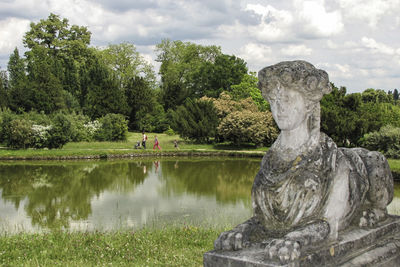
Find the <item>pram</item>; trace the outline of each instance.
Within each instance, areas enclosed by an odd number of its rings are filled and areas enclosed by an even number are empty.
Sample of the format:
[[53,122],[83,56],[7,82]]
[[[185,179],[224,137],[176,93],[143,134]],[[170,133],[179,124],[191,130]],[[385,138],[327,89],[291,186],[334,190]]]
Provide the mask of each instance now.
[[136,149],[140,149],[141,143],[139,140],[135,145],[134,148]]

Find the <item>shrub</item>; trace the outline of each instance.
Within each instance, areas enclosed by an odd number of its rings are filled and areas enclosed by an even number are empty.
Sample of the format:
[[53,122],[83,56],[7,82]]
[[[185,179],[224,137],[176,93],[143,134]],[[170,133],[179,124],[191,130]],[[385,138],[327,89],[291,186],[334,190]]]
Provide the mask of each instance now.
[[97,120],[93,120],[95,121],[89,121],[82,126],[84,127],[87,137],[88,140],[85,141],[89,141],[93,140],[97,132],[98,131],[100,130],[102,126],[100,122]]
[[278,135],[278,130],[275,125],[270,111],[261,112],[259,108],[251,97],[245,99],[235,100],[227,93],[223,92],[217,99],[204,97],[201,99],[207,99],[213,102],[220,120],[217,130],[218,137],[237,145],[244,143],[253,143],[257,145],[271,145]]
[[76,114],[72,113],[67,115],[68,119],[71,123],[71,132],[70,141],[74,142],[87,141],[92,141],[94,135],[91,130],[84,125],[91,123],[91,122],[89,117],[81,114]]
[[72,134],[72,124],[68,118],[66,114],[58,113],[53,117],[52,122],[52,126],[50,130],[49,131],[50,137],[48,143],[48,148],[52,149],[53,148],[60,148],[64,145],[69,141],[70,141]]
[[17,118],[17,115],[13,113],[8,109],[5,110],[0,112],[0,143],[3,143],[7,145],[7,140],[9,139],[10,131],[10,125],[13,120]]
[[172,136],[176,134],[173,129],[172,130],[169,126],[168,129],[165,131],[163,132],[169,136]]
[[383,127],[378,131],[372,132],[364,135],[362,139],[360,139],[361,146],[371,150],[376,150],[382,152],[386,156],[392,158],[400,158],[400,128],[389,125]]
[[95,133],[95,139],[101,141],[118,141],[127,139],[127,134],[128,130],[127,121],[123,115],[110,113],[99,119],[99,123],[101,124],[101,128]]
[[32,122],[22,118],[17,118],[10,122],[7,135],[8,137],[6,141],[7,146],[15,148],[24,148],[22,149],[28,148],[31,144],[33,135],[32,128]]
[[49,143],[50,138],[51,140],[50,131],[52,127],[51,125],[45,126],[41,125],[33,124],[31,128],[32,130],[32,139],[31,146],[35,148],[43,148],[48,147]]
[[279,133],[274,125],[272,116],[270,112],[256,112],[249,110],[244,110],[242,111],[236,111],[226,116],[220,123],[217,129],[220,136],[227,141],[229,141],[236,145],[246,143],[253,143],[257,145],[271,145]]

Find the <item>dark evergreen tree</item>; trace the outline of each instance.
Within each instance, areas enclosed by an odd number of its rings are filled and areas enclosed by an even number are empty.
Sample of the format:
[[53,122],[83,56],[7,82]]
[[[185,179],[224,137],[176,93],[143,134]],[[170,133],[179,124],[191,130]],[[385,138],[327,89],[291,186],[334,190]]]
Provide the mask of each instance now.
[[0,110],[5,109],[7,106],[8,108],[8,81],[6,72],[0,69]]
[[179,106],[175,111],[170,110],[169,114],[171,121],[171,125],[174,130],[178,132],[180,136],[187,139],[194,140],[201,143],[209,142],[211,138],[215,137],[217,132],[216,130],[219,122],[216,109],[211,101],[199,100],[193,100],[190,98],[188,98],[183,105]]
[[393,99],[395,102],[396,104],[399,99],[399,93],[397,89],[394,89],[393,94]]
[[87,98],[85,102],[84,112],[93,119],[104,116],[109,113],[123,114],[127,114],[127,108],[126,97],[120,89],[118,80],[110,72],[107,67],[98,60],[97,60],[94,65],[90,67],[88,78],[86,92],[87,90]]

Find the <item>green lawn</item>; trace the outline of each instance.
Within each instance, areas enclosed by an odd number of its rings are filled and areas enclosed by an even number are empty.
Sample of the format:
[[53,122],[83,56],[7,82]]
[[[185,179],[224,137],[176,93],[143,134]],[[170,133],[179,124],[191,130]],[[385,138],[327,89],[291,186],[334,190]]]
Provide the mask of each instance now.
[[[36,149],[16,150],[4,148],[0,148],[0,159],[20,158],[33,159],[41,158],[48,159],[54,158],[77,157],[93,156],[102,157],[122,155],[128,156],[132,154],[159,154],[161,152],[153,149],[155,135],[157,135],[162,149],[161,153],[178,153],[193,152],[199,153],[212,152],[220,152],[229,151],[229,153],[238,153],[250,151],[262,156],[262,152],[267,150],[267,148],[257,148],[254,146],[249,145],[240,147],[236,147],[229,144],[219,144],[215,145],[211,144],[198,144],[186,141],[182,139],[177,135],[170,136],[165,134],[160,134],[148,133],[147,149],[134,149],[135,144],[142,139],[142,133],[130,132],[128,134],[127,141],[115,142],[72,142],[68,143],[61,149],[54,149],[50,150],[46,149]],[[175,138],[178,142],[179,151],[174,148],[174,142]]]
[[12,235],[0,235],[0,266],[104,266],[108,265],[119,266],[202,266],[203,253],[213,249],[213,242],[224,229],[187,226],[173,227],[169,227],[152,229],[146,228],[136,231],[106,232],[54,232],[43,234],[29,234],[23,233]]

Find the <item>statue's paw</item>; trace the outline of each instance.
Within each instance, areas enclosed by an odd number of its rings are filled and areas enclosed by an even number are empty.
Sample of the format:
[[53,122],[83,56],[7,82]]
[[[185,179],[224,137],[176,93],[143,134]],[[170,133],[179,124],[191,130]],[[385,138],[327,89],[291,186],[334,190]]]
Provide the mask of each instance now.
[[290,240],[278,239],[274,239],[266,245],[265,250],[267,254],[267,256],[271,259],[279,259],[281,263],[287,263],[287,262],[295,260],[299,258],[301,254],[300,251],[301,247],[299,242]]
[[359,226],[363,228],[369,227],[373,227],[377,224],[376,223],[382,220],[386,217],[386,213],[383,211],[376,209],[375,209],[371,211],[364,211],[361,218],[360,217]]
[[219,237],[215,240],[214,244],[214,248],[217,250],[238,250],[242,249],[243,245],[243,237],[242,233],[234,230],[232,230],[221,233]]

